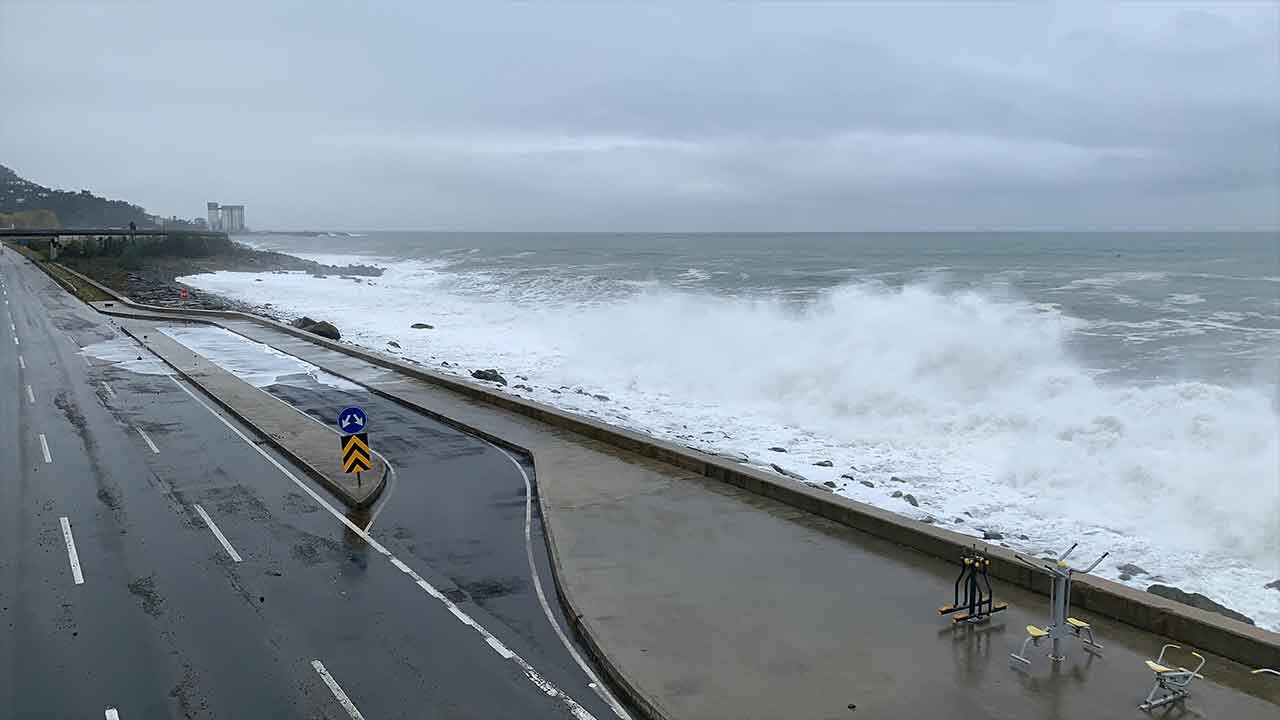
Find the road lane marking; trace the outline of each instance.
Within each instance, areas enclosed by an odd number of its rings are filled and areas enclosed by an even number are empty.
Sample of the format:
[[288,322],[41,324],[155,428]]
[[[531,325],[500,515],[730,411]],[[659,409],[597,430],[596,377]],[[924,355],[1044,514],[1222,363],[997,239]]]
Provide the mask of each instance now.
[[105,381],[103,381],[100,383],[105,393],[108,397],[113,399],[117,397],[116,393],[110,385]]
[[363,716],[355,706],[337,682],[327,670],[321,661],[317,659],[311,662],[312,665],[338,701],[347,712],[353,720],[363,720]]
[[28,399],[30,404],[34,404],[35,400],[34,396],[33,391],[29,383],[25,388]]
[[119,716],[118,711],[114,708],[107,708],[105,712],[105,720],[119,720]]
[[[278,461],[206,403],[175,377],[170,374],[169,379],[184,392],[289,479],[301,490],[377,552],[392,561],[399,560],[388,549],[343,514]],[[512,652],[509,660],[518,666],[527,679],[546,695],[564,705],[576,720],[595,720],[594,716],[571,697],[547,680],[520,655]],[[392,564],[410,577],[425,592],[443,605],[462,622],[477,631],[487,643],[490,638],[497,639],[481,625],[460,609],[439,590],[402,562]]]
[[158,448],[154,443],[146,432],[141,427],[135,427],[135,429],[154,454],[159,454],[160,452]]
[[18,360],[20,369],[26,369],[25,361],[22,355],[20,355],[22,354],[18,355]]
[[83,584],[84,580],[68,517],[63,516],[60,519],[61,526],[65,541],[71,569],[73,576],[74,584],[79,585]]
[[194,508],[225,549],[234,562],[238,563],[242,561],[241,557],[231,545],[225,536],[210,517],[200,504],[194,504]]
[[50,451],[45,434],[39,434],[39,438],[44,458],[46,464],[51,464],[52,460]]
[[15,345],[16,346],[20,345],[20,343],[19,339],[16,335],[13,337],[13,341]]
[[532,504],[532,483],[525,469],[509,452],[493,443],[486,440],[486,442],[507,457],[522,475],[526,488],[526,502],[524,530],[526,554],[538,601],[546,617],[565,648],[590,681],[588,685],[614,712],[622,720],[631,720],[629,715],[570,641],[553,612],[547,600],[534,559],[531,534]]

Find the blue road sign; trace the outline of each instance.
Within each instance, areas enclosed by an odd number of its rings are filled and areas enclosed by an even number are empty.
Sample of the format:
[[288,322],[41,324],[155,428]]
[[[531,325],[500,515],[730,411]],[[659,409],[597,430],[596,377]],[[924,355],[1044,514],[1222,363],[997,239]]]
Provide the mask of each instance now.
[[338,427],[345,433],[360,433],[365,432],[367,421],[367,417],[364,411],[359,407],[353,405],[342,410],[338,416]]

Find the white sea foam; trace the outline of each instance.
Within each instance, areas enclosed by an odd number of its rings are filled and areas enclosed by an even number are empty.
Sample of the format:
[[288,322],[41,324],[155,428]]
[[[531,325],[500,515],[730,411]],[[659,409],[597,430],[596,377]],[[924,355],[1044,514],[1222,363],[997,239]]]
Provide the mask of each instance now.
[[703,270],[696,268],[689,268],[677,276],[677,280],[686,283],[696,283],[705,281],[711,279],[711,274]]
[[309,363],[238,335],[222,328],[202,325],[161,327],[161,332],[241,379],[257,387],[264,387],[283,382],[288,383],[292,377],[308,376],[317,382],[343,391],[362,391],[361,387],[324,371]]
[[[999,529],[1011,546],[1031,551],[1082,543],[1081,555],[1113,551],[1098,573],[1115,579],[1118,563],[1132,562],[1187,590],[1202,592],[1255,618],[1263,626],[1280,628],[1280,604],[1264,585],[1280,576],[1280,421],[1274,387],[1181,382],[1138,386],[1106,384],[1068,352],[1069,339],[1087,325],[1052,308],[978,290],[947,292],[932,286],[845,285],[804,304],[785,299],[731,298],[644,283],[622,295],[574,301],[561,280],[551,276],[514,289],[495,274],[452,274],[440,263],[404,262],[393,265],[375,287],[302,275],[220,273],[182,278],[195,287],[334,321],[348,339],[379,349],[396,339],[406,355],[453,372],[492,366],[534,388],[526,396],[710,451],[742,454],[759,466],[775,462],[816,482],[832,481],[843,495],[919,518],[930,514],[959,532]],[[1098,285],[1161,280],[1159,273],[1112,273]],[[921,502],[918,510],[890,496],[895,488],[910,492]],[[1161,326],[1162,331],[1190,332],[1193,325]],[[410,330],[413,322],[430,322],[435,330]],[[1144,588],[1150,577],[1136,577],[1128,583]],[[829,458],[834,468],[812,466]],[[787,454],[765,450],[781,444]]]
[[151,375],[167,375],[172,374],[169,366],[144,349],[134,340],[127,338],[114,338],[83,347],[81,353],[86,356],[110,362],[116,367],[133,373]]

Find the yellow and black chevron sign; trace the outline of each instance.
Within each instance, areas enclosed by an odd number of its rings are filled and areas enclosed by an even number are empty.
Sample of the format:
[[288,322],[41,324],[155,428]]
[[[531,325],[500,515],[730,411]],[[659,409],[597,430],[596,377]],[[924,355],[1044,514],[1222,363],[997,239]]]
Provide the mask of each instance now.
[[360,433],[341,436],[342,460],[344,472],[349,473],[367,472],[372,468],[371,455],[368,443],[367,433]]

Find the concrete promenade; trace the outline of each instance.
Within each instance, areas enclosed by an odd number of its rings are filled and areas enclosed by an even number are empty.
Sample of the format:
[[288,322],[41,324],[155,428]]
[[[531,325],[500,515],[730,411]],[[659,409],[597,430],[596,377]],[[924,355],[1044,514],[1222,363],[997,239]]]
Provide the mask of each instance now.
[[[1047,598],[997,581],[996,594],[1011,605],[986,628],[954,628],[934,610],[950,598],[957,566],[733,486],[587,438],[579,434],[407,376],[272,327],[246,320],[220,319],[222,326],[361,384],[382,395],[528,451],[533,456],[542,508],[563,598],[586,640],[614,679],[649,716],[685,720],[762,718],[938,717],[1083,719],[1144,717],[1136,708],[1154,679],[1142,662],[1172,640],[1082,611],[1073,614],[1091,622],[1105,653],[1093,659],[1077,644],[1069,645],[1067,661],[1055,666],[1036,650],[1030,669],[1012,666],[1007,655],[1022,643],[1024,625],[1046,622]],[[1271,718],[1278,710],[1280,682],[1212,654],[1187,709],[1205,718]]]

